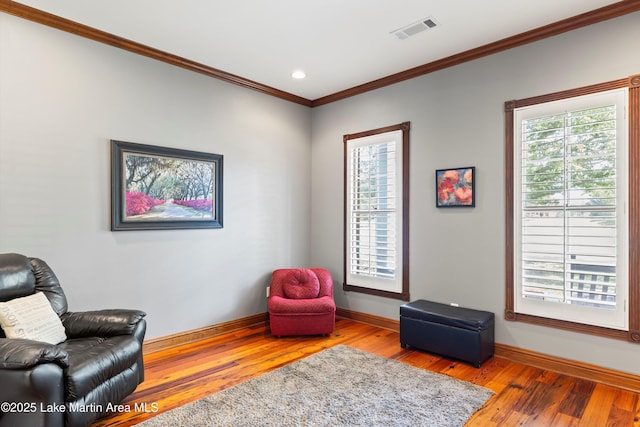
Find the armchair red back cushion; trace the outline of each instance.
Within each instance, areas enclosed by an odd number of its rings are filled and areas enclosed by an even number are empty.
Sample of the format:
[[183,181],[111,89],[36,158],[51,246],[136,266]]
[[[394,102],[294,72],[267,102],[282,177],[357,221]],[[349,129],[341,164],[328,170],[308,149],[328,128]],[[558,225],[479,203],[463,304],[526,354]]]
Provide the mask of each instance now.
[[312,270],[305,268],[301,268],[299,269],[292,269],[282,282],[283,291],[285,296],[290,299],[310,299],[319,297],[320,285],[318,277]]
[[[331,275],[327,270],[320,268],[300,268],[296,269],[281,269],[273,271],[270,287],[270,295],[277,296],[289,299],[307,299],[320,298],[326,296],[332,297],[333,291],[333,283]],[[315,290],[315,286],[316,280],[318,288]],[[312,293],[311,297],[305,296]]]

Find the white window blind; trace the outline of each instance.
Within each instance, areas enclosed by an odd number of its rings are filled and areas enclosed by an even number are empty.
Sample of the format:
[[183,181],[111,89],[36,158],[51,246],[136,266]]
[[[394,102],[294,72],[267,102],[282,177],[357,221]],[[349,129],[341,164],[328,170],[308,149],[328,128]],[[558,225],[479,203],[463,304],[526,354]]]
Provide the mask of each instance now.
[[625,309],[627,290],[627,223],[625,205],[627,187],[626,170],[626,142],[625,109],[626,91],[621,90],[524,108],[515,111],[518,148],[515,155],[517,182],[516,192],[517,278],[516,312],[621,329],[626,327]]
[[352,140],[347,143],[347,245],[347,279],[349,283],[399,293],[402,289],[401,259],[402,253],[401,235],[402,225],[402,165],[401,161],[402,135],[401,130]]

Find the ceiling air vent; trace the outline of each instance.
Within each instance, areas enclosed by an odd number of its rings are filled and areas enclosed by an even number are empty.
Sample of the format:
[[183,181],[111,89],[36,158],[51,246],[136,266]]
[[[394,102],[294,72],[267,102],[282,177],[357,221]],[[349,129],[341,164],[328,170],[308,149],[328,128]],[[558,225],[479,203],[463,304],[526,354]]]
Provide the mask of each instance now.
[[425,30],[434,28],[438,26],[437,22],[432,18],[425,18],[425,19],[418,21],[391,32],[391,34],[395,35],[398,39],[403,40],[408,38]]

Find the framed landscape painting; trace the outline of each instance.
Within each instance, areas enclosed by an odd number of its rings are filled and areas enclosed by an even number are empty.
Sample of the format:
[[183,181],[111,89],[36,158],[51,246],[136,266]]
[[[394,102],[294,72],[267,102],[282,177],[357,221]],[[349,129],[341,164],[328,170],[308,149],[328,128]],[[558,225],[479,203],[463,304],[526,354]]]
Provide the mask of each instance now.
[[475,167],[465,167],[461,168],[436,170],[436,207],[475,207]]
[[223,159],[222,155],[111,140],[112,182],[112,210],[111,231],[130,230],[208,228],[222,228]]

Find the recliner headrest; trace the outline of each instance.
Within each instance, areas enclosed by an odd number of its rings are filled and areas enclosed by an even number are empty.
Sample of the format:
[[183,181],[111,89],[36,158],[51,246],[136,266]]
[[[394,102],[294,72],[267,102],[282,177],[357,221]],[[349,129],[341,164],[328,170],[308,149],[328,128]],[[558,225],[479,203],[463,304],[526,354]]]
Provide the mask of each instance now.
[[30,258],[23,255],[12,253],[7,254],[0,254],[0,301],[8,301],[12,299],[31,295],[39,291],[43,292],[51,304],[54,311],[60,316],[67,312],[68,307],[66,297],[56,276],[48,265],[40,259],[36,258]]
[[0,254],[0,301],[4,302],[19,297],[30,295],[35,292],[36,279],[33,273],[31,264],[29,258],[20,254],[11,253],[7,254]]

